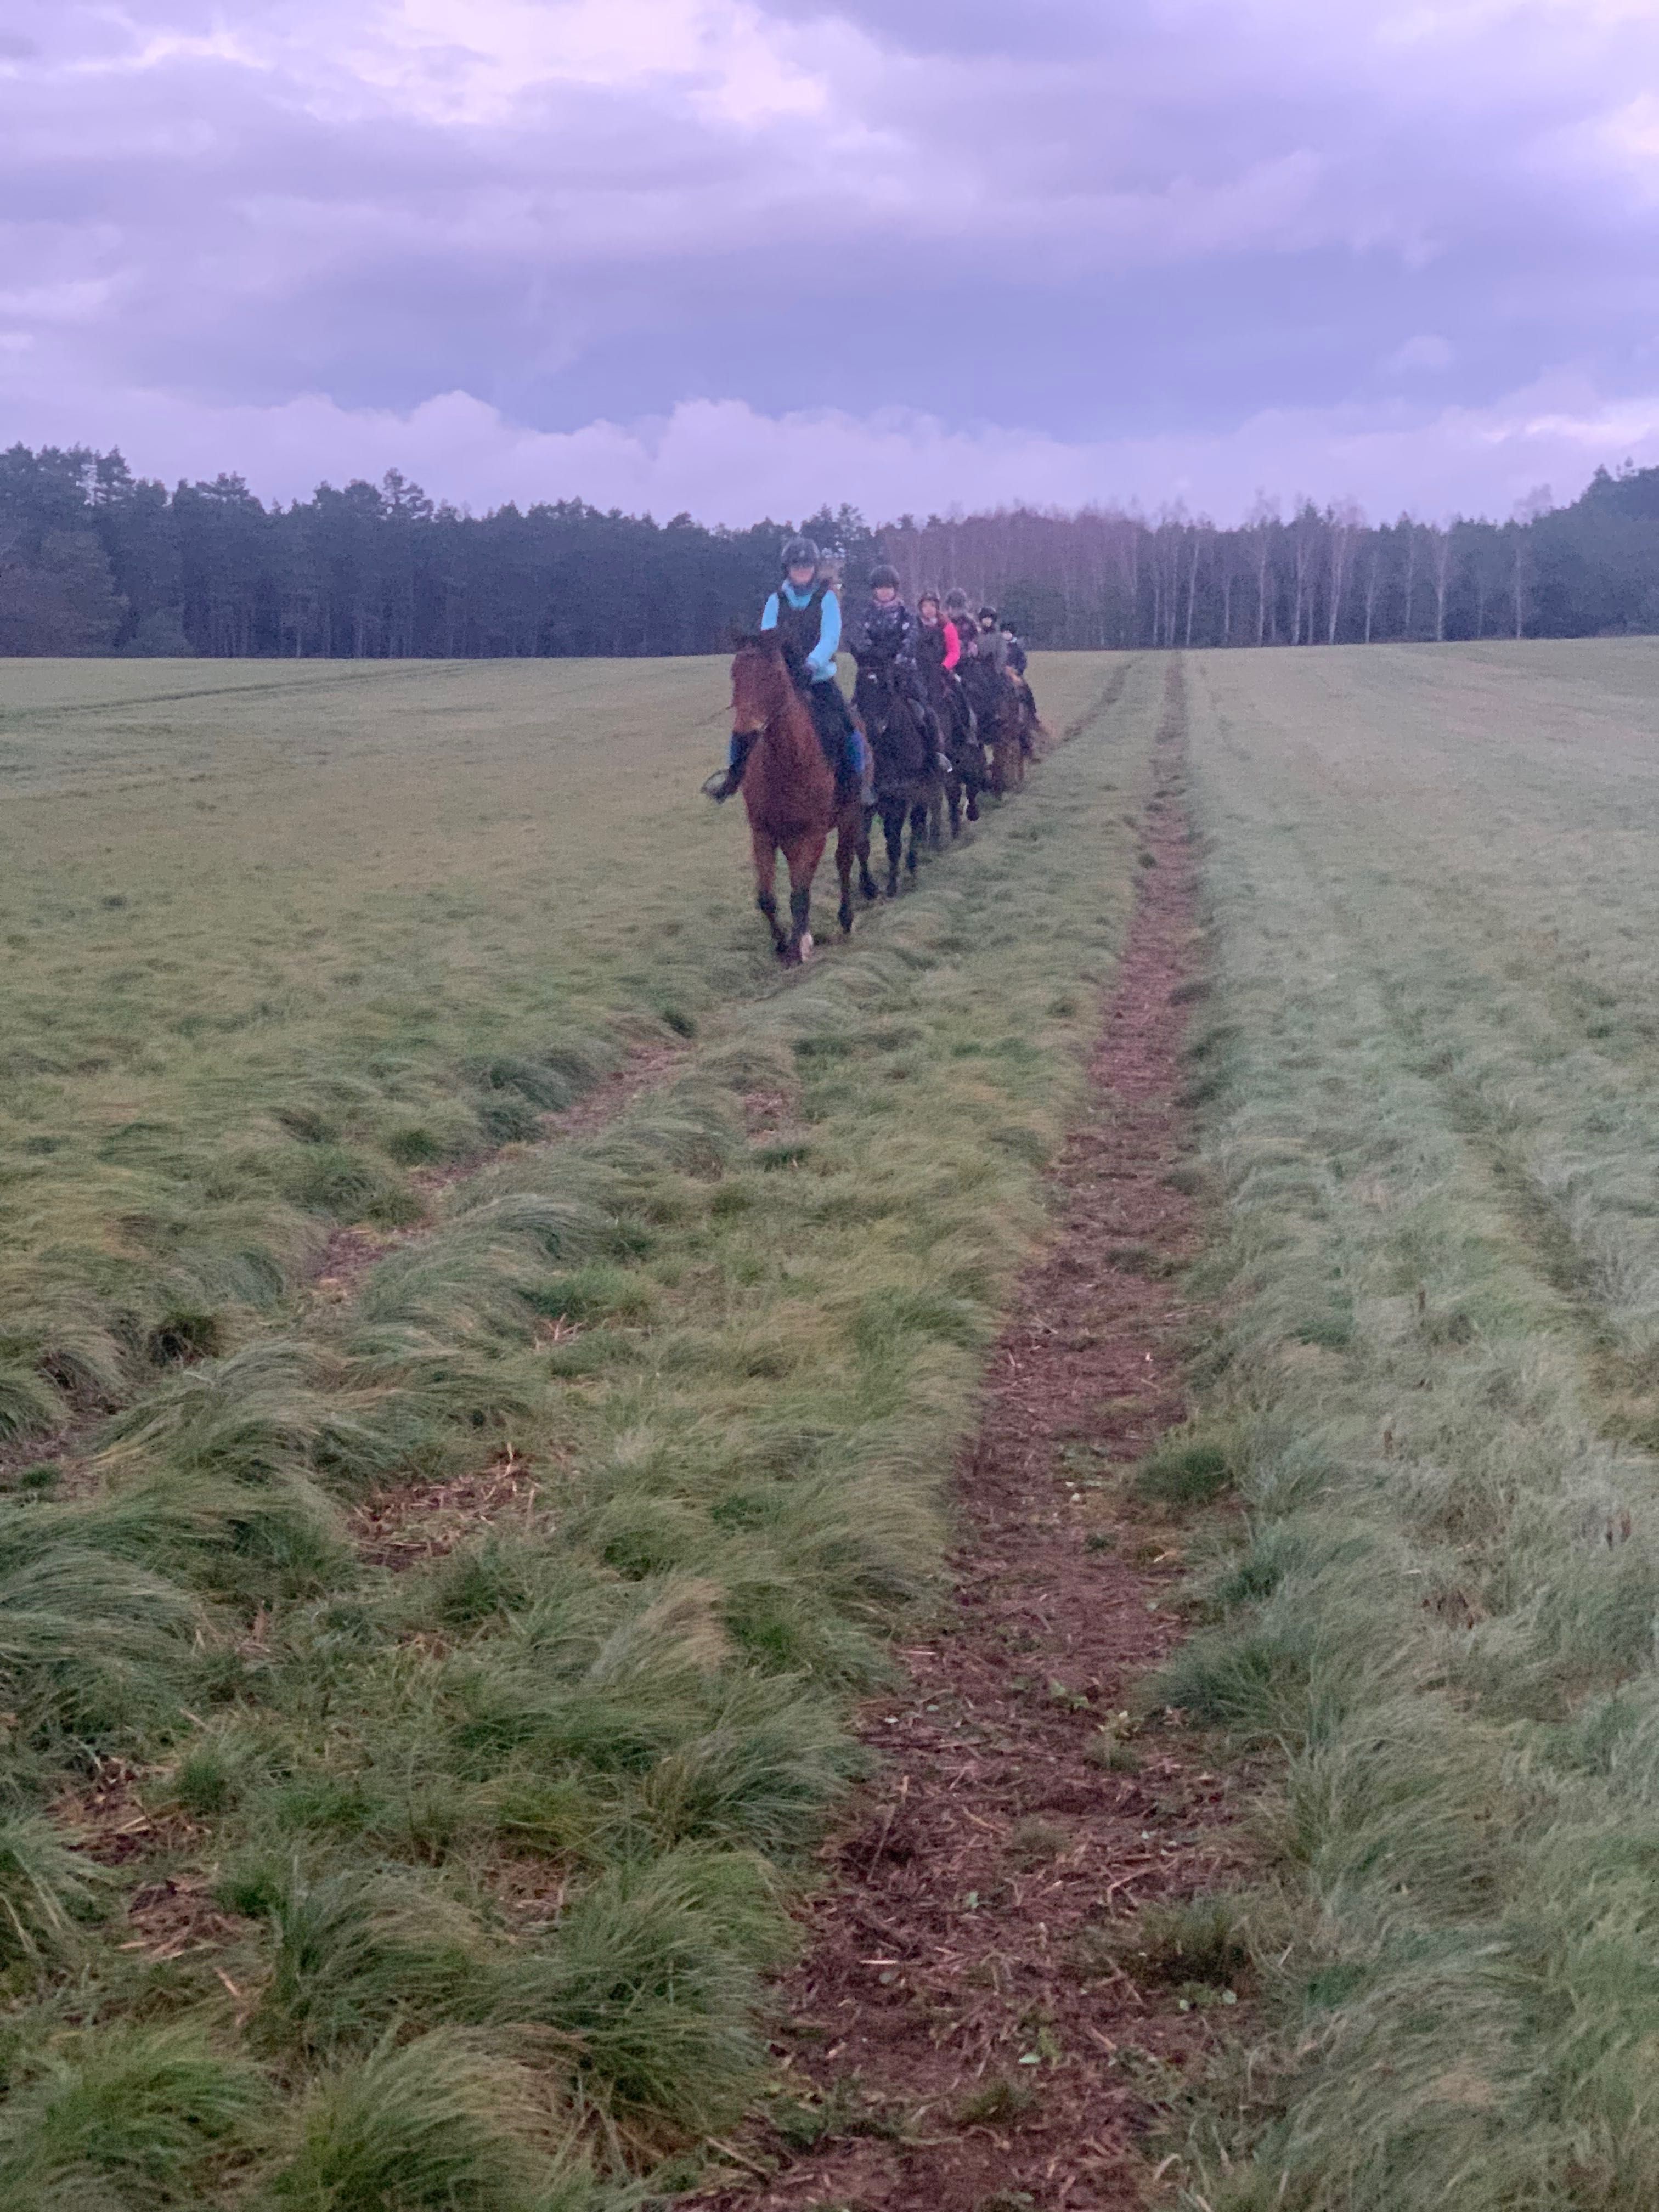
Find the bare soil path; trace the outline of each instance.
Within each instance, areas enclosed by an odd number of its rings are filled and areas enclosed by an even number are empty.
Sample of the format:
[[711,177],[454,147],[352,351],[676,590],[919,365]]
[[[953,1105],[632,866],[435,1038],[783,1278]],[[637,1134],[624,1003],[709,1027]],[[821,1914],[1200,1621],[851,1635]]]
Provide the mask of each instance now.
[[734,2212],[850,2207],[858,2212],[1077,2212],[1147,2204],[1158,2172],[1140,2146],[1157,2089],[1200,2053],[1210,2021],[1171,1990],[1139,1984],[1115,1963],[1114,1936],[1145,1903],[1232,1887],[1245,1857],[1232,1818],[1237,1784],[1209,1772],[1181,1730],[1150,1726],[1117,1750],[1103,1733],[1181,1632],[1167,1601],[1182,1565],[1170,1532],[1127,1497],[1122,1470],[1184,1413],[1178,1358],[1190,1316],[1170,1276],[1196,1250],[1201,1224],[1180,1163],[1187,1136],[1176,1092],[1195,942],[1193,863],[1182,798],[1182,698],[1173,678],[1147,818],[1141,896],[1091,1069],[1089,1105],[1054,1170],[1055,1231],[1023,1284],[990,1367],[981,1431],[957,1472],[952,1599],[931,1644],[904,1654],[906,1680],[865,1711],[861,1731],[884,1764],[830,1851],[830,1883],[811,1917],[805,1961],[784,1985],[776,2055],[793,2092],[741,2149],[752,2179],[712,2192]]

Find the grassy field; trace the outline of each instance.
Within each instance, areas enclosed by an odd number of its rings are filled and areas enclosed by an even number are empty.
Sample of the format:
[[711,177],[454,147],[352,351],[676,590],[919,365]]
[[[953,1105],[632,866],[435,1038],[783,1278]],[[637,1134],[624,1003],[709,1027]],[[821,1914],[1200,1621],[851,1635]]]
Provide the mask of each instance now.
[[[738,817],[694,802],[698,777],[723,756],[727,685],[724,662],[434,665],[10,663],[0,699],[0,1444],[127,1400],[179,1346],[228,1351],[280,1304],[340,1221],[394,1226],[420,1209],[408,1172],[526,1134],[637,1040],[693,1034],[711,1006],[770,982],[763,934],[744,894]],[[1100,666],[1082,656],[1051,658],[1043,681],[1058,727],[1084,711],[1101,687]]]
[[[734,2121],[759,2081],[758,1978],[788,1945],[787,1903],[853,1759],[842,1722],[935,1561],[935,1506],[1010,1274],[1042,1220],[1038,1176],[1069,1111],[1133,896],[1135,818],[1164,684],[1154,662],[1074,659],[1035,672],[1062,747],[1019,799],[801,978],[780,981],[748,902],[739,826],[693,796],[723,737],[723,671],[709,664],[289,670],[11,665],[0,729],[6,967],[0,973],[0,1304],[12,1495],[1,1502],[0,2207],[37,2212],[213,2204],[339,2212],[556,2212],[695,2179],[696,2146]],[[687,1041],[672,1080],[597,1134],[538,1146],[537,1115],[650,1037]],[[304,1294],[305,1271],[337,1225],[418,1223],[336,1302]],[[15,1459],[68,1419],[91,1425],[72,1495]],[[412,1170],[507,1147],[434,1193]]]
[[1202,1589],[1199,1631],[1156,1694],[1289,1762],[1264,1808],[1264,1836],[1283,1881],[1251,1908],[1273,2035],[1215,2085],[1193,2129],[1189,2202],[1209,2208],[1632,2208],[1653,2203],[1659,2134],[1659,647],[1644,641],[1188,658],[1195,802],[1206,844],[1213,989],[1193,1047],[1192,1082],[1225,1223],[1206,1279],[1221,1326],[1199,1358],[1200,1424],[1226,1452],[1248,1518]]

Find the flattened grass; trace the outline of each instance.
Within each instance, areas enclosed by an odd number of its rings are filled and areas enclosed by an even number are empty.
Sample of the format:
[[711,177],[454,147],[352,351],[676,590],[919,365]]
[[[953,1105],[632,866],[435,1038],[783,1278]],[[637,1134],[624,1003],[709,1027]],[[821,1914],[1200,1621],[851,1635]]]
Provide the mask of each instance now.
[[[755,2091],[763,2051],[760,1982],[790,1943],[787,1909],[830,1803],[859,1764],[842,1724],[848,1694],[881,1678],[888,1642],[938,1556],[937,1503],[1009,1273],[1042,1220],[1037,1170],[1058,1140],[1131,899],[1129,832],[1156,702],[1137,673],[1130,693],[863,940],[788,987],[708,1012],[676,1080],[595,1137],[499,1158],[438,1197],[432,1235],[390,1253],[343,1303],[282,1304],[163,1370],[104,1431],[91,1494],[0,1501],[0,1570],[18,1583],[20,1632],[0,1668],[17,1721],[6,1783],[22,1823],[55,1810],[67,1840],[144,1839],[82,1897],[21,1826],[15,1872],[0,1875],[29,1940],[0,1950],[0,1990],[11,1992],[15,2166],[46,2203],[88,2174],[113,2202],[356,2208],[580,2206],[729,2124]],[[528,1471],[533,1499],[396,1573],[355,1540],[362,1501],[504,1467]],[[51,2083],[91,2051],[111,2052],[112,2150],[64,2165]],[[780,1162],[747,1136],[746,1100],[782,1100],[799,1140]],[[226,2122],[192,2136],[198,2064],[220,2071]],[[127,2065],[114,2039],[144,2029],[181,2039]]]

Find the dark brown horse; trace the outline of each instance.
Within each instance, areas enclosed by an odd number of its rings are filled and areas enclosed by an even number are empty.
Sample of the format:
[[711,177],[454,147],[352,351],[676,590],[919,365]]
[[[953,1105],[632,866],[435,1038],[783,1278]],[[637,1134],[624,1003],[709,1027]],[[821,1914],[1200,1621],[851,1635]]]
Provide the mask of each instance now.
[[945,753],[951,762],[951,773],[945,783],[951,838],[959,836],[964,800],[966,819],[971,823],[979,820],[979,796],[989,782],[986,755],[966,692],[955,675],[946,678],[940,720]]
[[[939,783],[932,718],[898,682],[891,662],[872,659],[860,663],[854,696],[873,757],[875,811],[882,820],[888,862],[885,891],[889,898],[897,895],[901,858],[913,879],[917,872],[919,841],[927,834],[930,797]],[[910,829],[907,850],[903,843],[906,822]]]
[[[836,864],[841,889],[839,919],[843,934],[852,929],[851,874],[861,845],[867,857],[868,843],[859,793],[838,799],[834,771],[825,758],[811,710],[799,693],[781,641],[775,632],[764,632],[742,641],[732,661],[732,728],[735,734],[755,738],[741,784],[750,827],[757,906],[769,922],[778,956],[787,964],[798,964],[811,955],[810,905],[812,883],[832,828],[837,834]],[[779,921],[775,885],[777,856],[782,852],[790,879],[790,928],[786,932]]]
[[1012,678],[989,660],[975,658],[964,665],[964,679],[976,718],[977,735],[989,753],[988,787],[994,794],[1003,797],[1024,786],[1026,754],[1022,741],[1024,717],[1018,692]]

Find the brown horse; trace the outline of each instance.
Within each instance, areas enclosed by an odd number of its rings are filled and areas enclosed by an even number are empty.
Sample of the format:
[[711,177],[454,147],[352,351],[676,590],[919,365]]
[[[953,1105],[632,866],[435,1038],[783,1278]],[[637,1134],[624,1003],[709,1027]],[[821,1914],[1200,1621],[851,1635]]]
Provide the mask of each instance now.
[[[775,632],[764,632],[742,641],[732,661],[732,731],[755,740],[748,757],[742,787],[750,822],[758,907],[771,928],[776,954],[787,964],[797,964],[811,956],[810,904],[812,884],[831,829],[837,832],[836,864],[841,889],[839,921],[844,935],[854,927],[850,877],[861,845],[867,858],[868,843],[859,793],[838,800],[834,772],[824,757],[811,709],[799,690],[781,641]],[[776,861],[781,851],[789,872],[791,927],[787,933],[780,924],[775,891]]]
[[964,680],[976,719],[978,737],[989,753],[988,787],[1000,798],[1024,786],[1025,755],[1022,742],[1022,718],[1019,696],[1012,678],[989,660],[975,658],[964,664]]
[[1025,718],[1020,697],[1011,679],[1005,678],[1006,692],[1001,700],[990,742],[993,788],[1002,797],[1024,788],[1027,755]]

